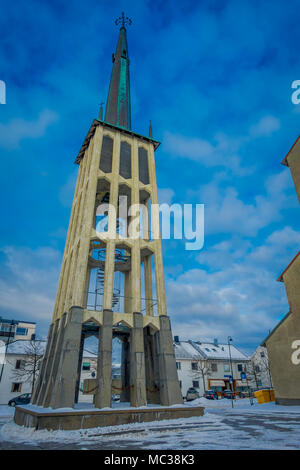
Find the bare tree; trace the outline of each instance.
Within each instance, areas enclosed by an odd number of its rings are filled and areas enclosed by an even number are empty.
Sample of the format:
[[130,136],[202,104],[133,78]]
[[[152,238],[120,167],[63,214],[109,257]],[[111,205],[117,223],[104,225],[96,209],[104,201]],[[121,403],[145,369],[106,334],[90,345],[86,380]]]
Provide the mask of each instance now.
[[210,365],[207,360],[201,359],[197,356],[193,358],[191,374],[193,378],[197,379],[202,380],[203,385],[203,389],[204,393],[206,389],[205,382],[205,377],[206,377],[210,376],[212,371]]
[[24,357],[18,362],[18,367],[13,370],[12,377],[20,380],[23,382],[32,383],[32,393],[34,388],[34,387],[39,370],[39,364],[43,356],[44,352],[44,341],[34,339],[29,342],[25,345],[23,355],[24,353]]
[[256,388],[260,387],[259,386],[258,384],[260,380],[260,371],[259,367],[256,363],[253,358],[247,363],[246,368],[247,380],[250,382],[255,382]]

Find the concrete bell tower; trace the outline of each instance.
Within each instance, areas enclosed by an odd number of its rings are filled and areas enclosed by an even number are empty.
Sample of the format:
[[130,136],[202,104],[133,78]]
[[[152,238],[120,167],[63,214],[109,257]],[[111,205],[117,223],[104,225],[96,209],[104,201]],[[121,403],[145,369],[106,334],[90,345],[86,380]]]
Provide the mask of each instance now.
[[[121,25],[116,51],[113,57],[113,65],[104,120],[101,112],[98,119],[94,119],[76,160],[79,170],[62,264],[52,322],[49,330],[47,346],[39,377],[32,399],[33,404],[51,408],[73,407],[78,398],[84,339],[92,334],[98,337],[98,360],[94,391],[94,403],[97,408],[110,407],[112,394],[112,339],[117,336],[122,342],[121,385],[121,401],[131,402],[131,406],[138,407],[153,403],[168,405],[183,403],[177,375],[170,322],[166,309],[161,240],[159,235],[153,236],[152,228],[159,227],[159,213],[153,210],[150,217],[148,209],[158,203],[154,152],[160,144],[152,138],[152,126],[148,136],[143,136],[131,130],[131,121],[128,50],[125,25],[132,22],[123,15],[117,22]],[[125,199],[130,210],[123,212],[119,203]],[[135,212],[135,206],[146,209]]]

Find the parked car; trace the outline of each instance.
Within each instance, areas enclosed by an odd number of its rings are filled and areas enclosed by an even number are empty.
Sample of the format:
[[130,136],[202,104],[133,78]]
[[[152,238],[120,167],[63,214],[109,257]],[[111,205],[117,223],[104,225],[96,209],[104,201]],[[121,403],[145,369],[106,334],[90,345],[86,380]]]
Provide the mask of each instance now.
[[233,399],[237,398],[236,397],[235,391],[234,393],[232,390],[224,390],[223,395],[224,398]]
[[204,397],[207,399],[212,399],[212,400],[216,399],[216,400],[218,399],[218,395],[216,391],[212,390],[207,390],[206,392],[205,390]]
[[186,399],[187,401],[191,401],[200,397],[199,392],[194,388],[192,387],[187,390]]
[[31,393],[26,393],[9,400],[8,405],[14,407],[17,405],[22,405],[29,404],[31,399]]

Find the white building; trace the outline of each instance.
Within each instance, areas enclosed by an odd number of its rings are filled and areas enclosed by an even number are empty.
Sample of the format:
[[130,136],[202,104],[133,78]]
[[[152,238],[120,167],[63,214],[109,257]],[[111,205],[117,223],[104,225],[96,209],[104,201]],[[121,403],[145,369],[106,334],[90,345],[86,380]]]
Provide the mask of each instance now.
[[34,339],[35,332],[36,328],[36,322],[30,322],[17,320],[5,319],[0,316],[0,341],[6,342],[10,342],[21,339],[22,340],[29,340]]
[[[17,340],[1,347],[0,354],[0,404],[7,404],[9,400],[25,393],[31,393],[32,389],[32,375],[29,381],[28,379],[28,375],[21,372],[24,368],[30,369],[33,365],[28,363],[30,362],[28,351],[30,348],[31,341],[27,340]],[[36,341],[37,348],[43,355],[45,348],[46,341]],[[39,366],[39,364],[37,360],[37,370]],[[38,374],[38,369],[37,371],[36,378]]]
[[233,376],[233,387],[237,394],[241,394],[248,391],[248,386],[247,381],[243,380],[243,375],[250,360],[251,359],[238,349],[232,343],[229,350],[228,344],[220,343],[216,340],[214,342],[188,341],[179,341],[178,337],[175,337],[174,347],[178,377],[182,392],[183,397],[185,397],[188,389],[194,387],[203,396],[205,390],[216,390],[220,396],[225,389],[231,389],[230,377]]
[[248,366],[248,375],[252,390],[256,390],[266,388],[273,388],[272,380],[269,363],[268,357],[267,348],[263,346],[259,346],[256,350],[251,357],[251,360]]
[[[27,375],[17,372],[26,367],[30,368],[30,360],[28,352],[30,350],[32,342],[28,340],[17,340],[0,347],[0,404],[7,404],[9,400],[25,393],[31,393],[32,389],[32,373],[29,381]],[[85,349],[84,348],[82,362],[78,402],[93,402],[93,395],[87,394],[83,394],[83,384],[85,379],[92,379],[96,377],[97,369],[97,354]],[[112,370],[113,378],[119,378],[120,374],[120,364],[112,364]],[[46,345],[46,341],[38,340],[34,343],[41,346],[36,348],[41,352],[40,359],[44,353]],[[37,369],[40,367],[37,362]],[[36,378],[38,374],[38,370],[37,371]]]

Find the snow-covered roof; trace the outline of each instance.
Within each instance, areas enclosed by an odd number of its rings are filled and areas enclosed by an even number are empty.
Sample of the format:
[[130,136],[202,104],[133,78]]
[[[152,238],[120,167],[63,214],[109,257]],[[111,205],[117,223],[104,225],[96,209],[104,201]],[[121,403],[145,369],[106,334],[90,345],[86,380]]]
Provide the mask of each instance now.
[[[229,352],[229,348],[228,344],[224,343],[218,343],[218,346],[214,343],[207,342],[193,341],[183,341],[174,344],[175,354],[176,358],[188,359],[197,358],[227,360],[230,358]],[[231,344],[230,347],[230,351],[232,360],[249,360],[248,356]]]
[[174,345],[175,357],[178,359],[190,359],[196,357],[202,357],[202,355],[194,348],[192,344],[186,341],[183,341],[179,342],[175,342]]
[[[15,340],[7,345],[7,351],[6,349],[6,345],[2,345],[0,348],[0,354],[26,355],[26,349],[30,348],[30,345],[31,341],[29,340]],[[94,353],[88,350],[84,349],[83,354],[83,358],[97,358],[97,354]],[[40,343],[41,349],[42,354],[44,354],[47,342],[44,340],[36,340],[37,343]]]

